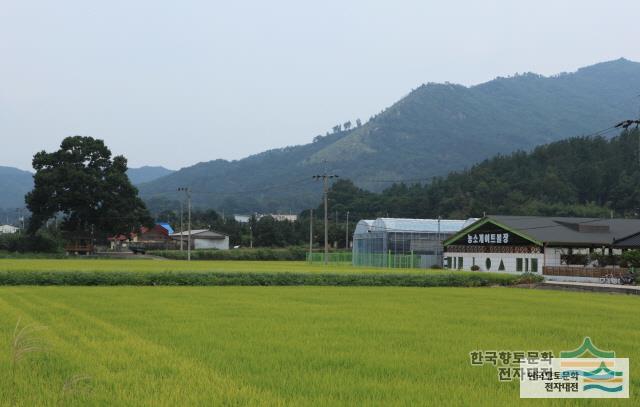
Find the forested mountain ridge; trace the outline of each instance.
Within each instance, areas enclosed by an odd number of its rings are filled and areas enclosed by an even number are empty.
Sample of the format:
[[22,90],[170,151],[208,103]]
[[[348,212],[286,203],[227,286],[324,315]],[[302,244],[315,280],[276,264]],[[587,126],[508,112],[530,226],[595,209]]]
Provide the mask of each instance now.
[[386,184],[375,182],[381,179],[428,179],[466,168],[486,158],[519,150],[528,150],[537,145],[578,135],[590,134],[624,119],[635,117],[638,111],[637,95],[640,89],[640,63],[621,59],[582,68],[575,72],[548,77],[529,73],[506,78],[498,78],[483,84],[469,87],[445,83],[422,85],[363,125],[314,138],[314,143],[272,150],[236,161],[216,160],[185,168],[170,175],[140,186],[141,194],[153,207],[171,203],[165,201],[177,199],[176,187],[191,186],[195,205],[237,211],[297,211],[314,205],[320,195],[320,188],[309,179],[326,168],[331,172],[353,180],[358,186],[377,191]]
[[640,130],[634,129],[609,139],[600,136],[572,138],[537,147],[531,152],[517,152],[488,159],[466,170],[435,179],[428,185],[416,185],[396,184],[378,194],[364,190],[345,180],[335,183],[329,194],[331,204],[330,213],[349,211],[353,219],[372,218],[382,216],[420,218],[435,218],[439,216],[462,219],[470,217],[480,217],[484,214],[569,216],[620,217],[640,217]]
[[[23,208],[25,205],[25,194],[33,189],[33,173],[12,167],[0,166],[0,222],[1,221],[6,221],[7,216],[14,217],[16,208]],[[134,185],[145,182],[151,181],[174,172],[163,167],[150,167],[146,166],[138,168],[128,168],[127,174]],[[1,218],[5,213],[9,214],[4,216],[4,220]]]
[[168,169],[161,166],[143,166],[138,168],[128,168],[127,174],[132,184],[137,185],[146,182],[150,182],[155,180],[159,178],[170,174],[175,171]]
[[[15,168],[12,167],[0,166],[0,209],[9,209],[14,210],[25,206],[24,198],[25,194],[31,190],[33,186],[32,173]],[[4,222],[4,220],[0,218],[0,222]]]

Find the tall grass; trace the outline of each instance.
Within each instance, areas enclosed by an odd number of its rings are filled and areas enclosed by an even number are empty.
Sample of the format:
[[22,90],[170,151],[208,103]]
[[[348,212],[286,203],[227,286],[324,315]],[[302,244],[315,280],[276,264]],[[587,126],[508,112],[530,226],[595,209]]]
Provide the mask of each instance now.
[[17,387],[17,374],[18,366],[26,356],[33,353],[44,352],[46,349],[43,339],[37,333],[46,329],[46,327],[32,323],[31,324],[21,325],[21,318],[18,319],[13,332],[11,343],[10,371],[12,387],[11,405],[15,405],[17,401],[17,397],[16,393]]

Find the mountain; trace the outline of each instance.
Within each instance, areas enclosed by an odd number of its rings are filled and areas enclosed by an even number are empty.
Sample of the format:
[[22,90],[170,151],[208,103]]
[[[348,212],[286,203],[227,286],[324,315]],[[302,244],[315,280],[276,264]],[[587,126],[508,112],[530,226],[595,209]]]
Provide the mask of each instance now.
[[[17,208],[25,206],[24,198],[25,194],[31,190],[33,186],[33,173],[12,167],[0,166],[0,191],[3,191],[0,195],[0,210],[4,210],[0,215],[7,211],[13,211]],[[146,166],[138,168],[129,168],[127,173],[131,181],[134,185],[155,180],[161,177],[173,173],[174,171],[158,166]]]
[[138,185],[142,183],[153,181],[164,176],[168,175],[173,173],[175,171],[159,166],[144,166],[137,168],[128,168],[127,174],[130,180],[134,185]]
[[0,195],[0,208],[14,210],[17,208],[22,208],[25,206],[24,195],[31,190],[33,183],[32,173],[11,167],[0,166],[0,191],[3,191]]
[[321,193],[321,186],[311,180],[311,176],[327,170],[334,174],[354,180],[358,186],[377,191],[388,185],[385,180],[426,179],[469,167],[486,158],[519,150],[529,150],[538,145],[574,136],[590,134],[637,115],[640,89],[640,63],[619,59],[582,68],[575,72],[547,77],[531,73],[498,78],[476,86],[428,83],[419,87],[363,125],[352,129],[314,138],[314,143],[272,150],[235,161],[218,160],[197,164],[151,182],[140,185],[141,193],[153,210],[173,205],[179,196],[176,187],[191,186],[194,205],[236,211],[296,211],[315,205]]
[[632,129],[610,139],[602,137],[579,137],[555,142],[537,147],[531,152],[517,152],[504,156],[497,156],[475,165],[468,170],[451,173],[445,177],[437,178],[427,185],[394,185],[378,194],[355,187],[350,181],[342,180],[333,185],[328,194],[332,202],[331,211],[350,212],[352,219],[373,218],[383,216],[417,218],[434,218],[439,217],[463,219],[490,214],[598,217],[621,216],[637,218],[640,214],[640,153],[638,149],[640,130]]

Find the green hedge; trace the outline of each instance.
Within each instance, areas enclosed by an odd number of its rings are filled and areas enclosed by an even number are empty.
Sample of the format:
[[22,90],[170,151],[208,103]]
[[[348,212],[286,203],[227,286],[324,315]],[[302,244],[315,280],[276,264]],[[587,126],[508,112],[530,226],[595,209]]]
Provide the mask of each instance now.
[[64,253],[50,253],[28,252],[24,253],[18,252],[9,252],[4,250],[0,250],[0,259],[63,259],[69,257]]
[[[306,259],[307,249],[300,247],[291,247],[289,248],[268,248],[246,249],[219,250],[213,249],[200,249],[191,251],[191,256],[192,260],[221,260],[276,261],[302,261]],[[187,251],[173,250],[154,250],[146,252],[149,254],[176,260],[187,260]]]
[[36,253],[41,254],[59,254],[63,252],[62,247],[62,241],[52,236],[48,233],[39,233],[33,236],[24,234],[8,234],[0,235],[0,252],[23,253],[28,253],[32,254]]
[[66,271],[0,271],[0,285],[53,285],[86,286],[116,286],[121,285],[144,286],[164,285],[169,286],[346,286],[395,286],[418,287],[469,287],[499,285],[505,286],[518,284],[531,281],[529,276],[524,282],[521,276],[504,274],[457,272],[432,274],[428,273],[420,274],[337,273],[291,273],[199,272],[140,272],[126,271],[92,272]]

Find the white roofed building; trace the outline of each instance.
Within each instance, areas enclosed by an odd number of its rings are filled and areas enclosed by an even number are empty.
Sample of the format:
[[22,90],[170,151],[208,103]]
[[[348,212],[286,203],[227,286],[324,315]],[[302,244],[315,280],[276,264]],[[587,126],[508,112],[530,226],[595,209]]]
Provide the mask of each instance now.
[[426,268],[434,266],[442,266],[443,241],[478,220],[474,218],[463,220],[436,219],[379,218],[375,220],[361,220],[356,226],[353,237],[353,265],[365,266],[399,268],[418,267]]
[[[192,249],[210,249],[229,250],[229,236],[225,234],[204,229],[199,229],[197,230],[191,230],[191,235],[190,237]],[[184,246],[186,248],[187,241],[189,240],[189,231],[171,233],[170,238],[178,241],[183,240]]]

